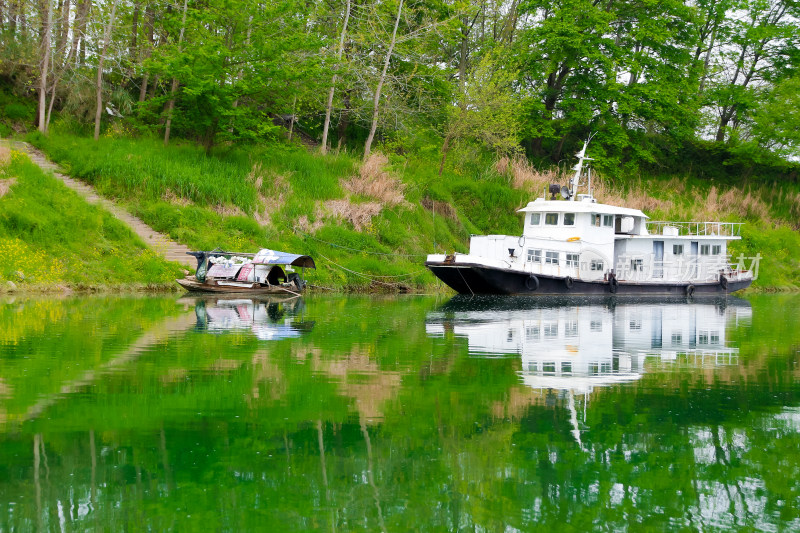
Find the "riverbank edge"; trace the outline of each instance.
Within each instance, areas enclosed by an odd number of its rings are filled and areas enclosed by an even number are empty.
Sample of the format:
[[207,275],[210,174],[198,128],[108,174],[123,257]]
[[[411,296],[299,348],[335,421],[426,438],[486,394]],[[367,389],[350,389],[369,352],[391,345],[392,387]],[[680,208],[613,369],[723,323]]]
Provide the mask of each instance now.
[[[200,294],[186,292],[176,283],[164,283],[154,284],[140,283],[106,284],[95,285],[63,283],[55,285],[22,284],[11,288],[5,285],[0,285],[0,296],[68,295],[78,295],[123,293],[146,294],[176,294],[184,292],[188,294]],[[352,286],[334,287],[315,286],[310,282],[304,294],[333,294],[342,295],[365,294],[419,294],[426,295],[457,294],[439,283],[428,286],[409,286],[397,288]],[[773,294],[800,294],[800,290],[790,287],[775,287],[769,286],[756,288],[751,287],[731,294],[740,295]],[[225,294],[217,294],[222,298]]]

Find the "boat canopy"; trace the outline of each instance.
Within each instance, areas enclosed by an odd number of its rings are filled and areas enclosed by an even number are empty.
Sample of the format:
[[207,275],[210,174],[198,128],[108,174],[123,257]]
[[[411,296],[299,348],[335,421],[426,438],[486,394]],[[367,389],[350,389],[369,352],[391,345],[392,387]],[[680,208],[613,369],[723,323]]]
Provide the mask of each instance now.
[[650,218],[640,210],[598,203],[578,201],[573,202],[558,200],[545,200],[540,198],[530,202],[523,208],[516,211],[519,213],[542,212],[562,212],[612,214],[626,216],[641,217],[645,219]]
[[266,249],[262,249],[252,258],[252,263],[257,264],[288,265],[306,268],[316,268],[313,258],[307,255],[303,255],[293,254]]

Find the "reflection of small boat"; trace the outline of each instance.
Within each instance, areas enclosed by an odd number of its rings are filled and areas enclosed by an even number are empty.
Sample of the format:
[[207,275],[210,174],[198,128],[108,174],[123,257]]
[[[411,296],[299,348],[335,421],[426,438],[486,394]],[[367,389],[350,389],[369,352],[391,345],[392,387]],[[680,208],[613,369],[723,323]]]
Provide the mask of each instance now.
[[[306,284],[303,275],[305,268],[316,268],[314,261],[310,256],[285,253],[262,248],[257,254],[217,251],[207,251],[187,252],[197,259],[196,275],[175,281],[188,291],[198,292],[264,294],[296,294],[304,289]],[[294,272],[292,267],[300,267],[301,273]]]
[[296,316],[304,307],[303,300],[298,298],[249,297],[225,299],[199,298],[194,299],[197,322],[196,330],[219,334],[230,332],[249,332],[261,340],[278,340],[288,338],[296,338],[312,330],[315,322],[298,320]]

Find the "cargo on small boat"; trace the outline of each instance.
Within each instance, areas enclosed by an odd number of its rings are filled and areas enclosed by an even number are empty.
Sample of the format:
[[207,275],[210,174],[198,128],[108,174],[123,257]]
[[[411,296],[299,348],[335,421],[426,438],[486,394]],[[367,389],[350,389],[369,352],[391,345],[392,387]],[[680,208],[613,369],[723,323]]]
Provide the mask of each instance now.
[[[186,290],[194,292],[267,294],[300,294],[305,288],[304,272],[306,268],[316,268],[314,261],[310,256],[293,254],[266,249],[262,249],[255,254],[223,251],[222,250],[186,252],[197,259],[197,267],[195,275],[176,280]],[[300,273],[296,272],[294,268],[300,268]]]

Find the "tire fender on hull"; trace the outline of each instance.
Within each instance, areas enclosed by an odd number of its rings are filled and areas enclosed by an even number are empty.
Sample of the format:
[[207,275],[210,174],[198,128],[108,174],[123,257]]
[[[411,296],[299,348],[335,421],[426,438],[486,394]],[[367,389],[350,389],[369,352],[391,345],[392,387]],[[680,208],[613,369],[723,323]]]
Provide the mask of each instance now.
[[609,289],[612,294],[613,294],[617,293],[618,289],[618,281],[615,276],[612,276],[609,280]]

